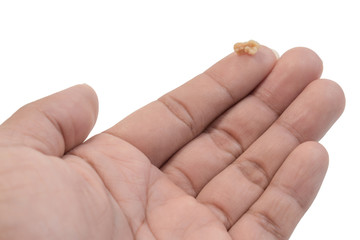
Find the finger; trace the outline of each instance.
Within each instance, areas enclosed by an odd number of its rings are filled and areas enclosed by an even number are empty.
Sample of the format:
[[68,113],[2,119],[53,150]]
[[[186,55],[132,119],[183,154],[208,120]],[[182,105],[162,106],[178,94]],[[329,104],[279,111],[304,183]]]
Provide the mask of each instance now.
[[308,84],[319,77],[322,71],[322,63],[319,57],[311,50],[304,48],[295,48],[287,52],[279,59],[274,68],[264,81],[256,88],[254,92],[230,109],[212,124],[198,137],[184,147],[165,164],[162,169],[175,183],[191,195],[196,196],[203,187],[207,183],[216,175],[232,162],[275,121],[278,117],[285,109]]
[[326,150],[319,144],[315,142],[307,142],[297,147],[289,156],[276,174],[271,183],[262,195],[229,231],[229,234],[235,239],[288,239],[296,226],[313,201],[325,176],[328,164],[328,156]]
[[276,60],[274,53],[269,49],[262,46],[255,56],[238,56],[234,53],[225,58],[206,71],[180,87],[134,113],[106,132],[121,138],[130,143],[139,149],[157,166],[161,165],[181,147],[200,133],[206,126],[227,109],[245,96],[269,74]]
[[271,127],[257,140],[235,161],[220,173],[207,184],[198,195],[197,199],[206,204],[222,219],[227,226],[231,226],[256,200],[263,192],[275,173],[292,150],[302,142],[314,140],[319,140],[342,113],[344,106],[344,96],[340,87],[334,82],[327,80],[317,80],[308,85],[308,86]]
[[30,147],[38,150],[48,155],[61,156],[66,152],[85,140],[96,121],[98,106],[97,98],[95,93],[88,85],[77,85],[34,102],[26,105],[20,109],[12,116],[0,126],[0,146],[19,145]]

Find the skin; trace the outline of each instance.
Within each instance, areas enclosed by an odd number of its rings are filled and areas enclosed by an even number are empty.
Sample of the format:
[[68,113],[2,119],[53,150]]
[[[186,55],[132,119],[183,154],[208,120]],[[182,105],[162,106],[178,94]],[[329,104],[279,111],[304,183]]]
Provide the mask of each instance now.
[[319,79],[322,71],[322,62],[314,52],[305,48],[290,49],[278,61],[270,49],[262,46],[254,56],[230,54],[210,68],[190,81],[135,112],[114,126],[84,142],[96,121],[98,106],[96,95],[88,85],[75,86],[24,106],[0,126],[0,239],[77,239],[155,239],[159,240],[178,239],[288,239],[299,221],[311,204],[319,189],[328,165],[327,151],[317,142],[340,116],[345,106],[344,94],[337,84],[329,80]]

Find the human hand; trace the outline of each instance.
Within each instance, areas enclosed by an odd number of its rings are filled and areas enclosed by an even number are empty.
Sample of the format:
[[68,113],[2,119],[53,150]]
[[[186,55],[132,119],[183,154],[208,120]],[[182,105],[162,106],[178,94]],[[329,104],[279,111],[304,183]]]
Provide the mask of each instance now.
[[255,56],[239,56],[231,54],[197,77],[139,110],[106,131],[84,141],[94,124],[97,116],[97,99],[95,94],[87,85],[79,85],[24,106],[0,126],[0,239],[67,239],[156,239],[160,240],[177,239],[287,239],[314,199],[326,172],[328,161],[326,150],[317,142],[343,112],[344,98],[341,88],[330,80],[318,80],[322,70],[321,60],[312,51],[302,48],[296,48],[287,52],[278,61],[269,48],[262,47]]

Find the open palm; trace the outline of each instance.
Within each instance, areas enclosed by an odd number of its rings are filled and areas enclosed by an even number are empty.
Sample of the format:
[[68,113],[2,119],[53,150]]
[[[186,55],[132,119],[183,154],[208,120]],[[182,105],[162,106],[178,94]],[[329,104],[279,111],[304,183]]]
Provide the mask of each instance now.
[[76,86],[24,106],[0,127],[0,239],[77,239],[165,239],[287,239],[315,197],[326,172],[328,157],[325,149],[317,142],[343,112],[344,96],[339,86],[330,80],[318,80],[322,70],[322,63],[315,53],[307,49],[297,48],[290,50],[277,60],[272,51],[263,46],[255,56],[239,56],[231,54],[197,77],[132,114],[108,130],[84,141],[94,124],[97,116],[97,101],[95,93],[86,85]]

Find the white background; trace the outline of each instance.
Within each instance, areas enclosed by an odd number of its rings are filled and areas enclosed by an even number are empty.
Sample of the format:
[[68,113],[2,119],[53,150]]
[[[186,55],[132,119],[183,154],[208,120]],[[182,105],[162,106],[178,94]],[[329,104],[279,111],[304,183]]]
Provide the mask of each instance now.
[[124,1],[34,0],[30,1],[0,0],[0,123],[23,104],[78,83],[88,83],[97,91],[100,102],[100,114],[93,134],[109,127],[133,111],[193,77],[232,51],[234,42],[252,39],[277,50],[281,54],[292,47],[305,46],[317,52],[324,62],[323,77],[335,80],[342,86],[347,97],[347,106],[343,116],[321,142],[328,148],[331,162],[328,173],[318,197],[295,231],[291,239],[360,239],[360,207],[359,186],[360,182],[359,143],[359,95],[360,43],[359,32],[360,18],[356,0],[328,1],[305,0],[299,1],[223,1],[202,1],[190,0],[176,1],[154,0]]

